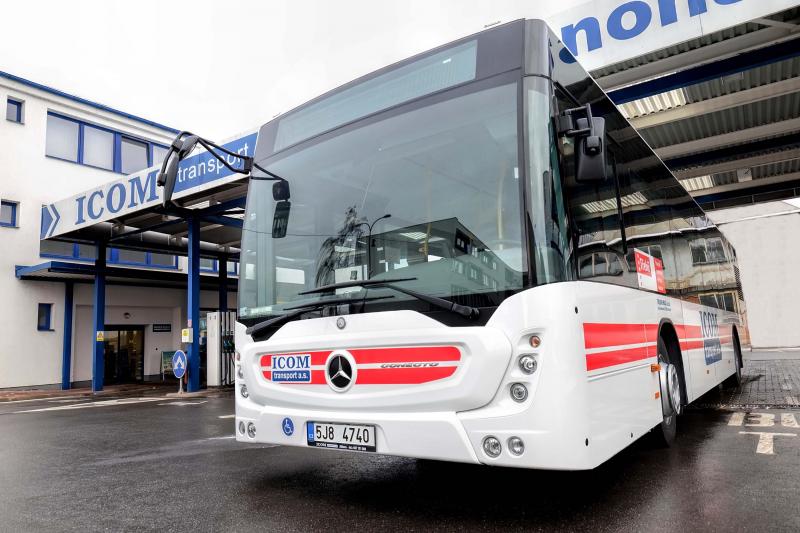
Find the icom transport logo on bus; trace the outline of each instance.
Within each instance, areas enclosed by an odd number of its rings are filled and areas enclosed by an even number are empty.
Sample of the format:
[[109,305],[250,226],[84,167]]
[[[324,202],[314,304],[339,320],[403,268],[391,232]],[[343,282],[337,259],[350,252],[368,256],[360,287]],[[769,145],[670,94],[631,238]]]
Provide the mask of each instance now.
[[311,383],[311,354],[299,354],[297,355],[271,355],[271,369],[272,367],[271,379],[273,382],[284,383]]

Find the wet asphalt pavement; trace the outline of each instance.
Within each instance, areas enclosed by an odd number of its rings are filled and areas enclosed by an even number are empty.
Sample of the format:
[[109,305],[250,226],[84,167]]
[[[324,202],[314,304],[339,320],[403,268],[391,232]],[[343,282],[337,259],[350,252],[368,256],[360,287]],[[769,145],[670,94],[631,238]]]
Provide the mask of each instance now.
[[[322,450],[240,445],[233,441],[233,419],[219,417],[234,413],[231,398],[196,398],[186,402],[151,397],[142,402],[132,399],[95,405],[90,398],[77,401],[49,400],[0,404],[0,531],[129,530],[187,531],[192,530],[332,531],[527,530],[598,531],[800,531],[800,428],[791,427],[792,420],[800,421],[800,410],[760,410],[768,416],[736,416],[733,411],[692,410],[680,419],[678,445],[664,451],[641,440],[593,472],[557,472],[521,471]],[[782,433],[782,437],[764,437],[743,432]],[[764,447],[763,440],[772,438],[773,448]]]

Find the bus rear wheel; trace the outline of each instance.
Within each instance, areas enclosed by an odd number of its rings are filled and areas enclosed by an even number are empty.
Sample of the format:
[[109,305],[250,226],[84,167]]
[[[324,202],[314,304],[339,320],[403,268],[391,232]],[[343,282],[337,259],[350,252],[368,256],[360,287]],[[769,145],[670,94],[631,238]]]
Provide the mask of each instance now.
[[734,329],[733,335],[734,359],[735,372],[723,381],[722,385],[724,389],[734,389],[739,387],[742,383],[742,357],[740,344],[739,342],[738,335]]
[[670,354],[663,337],[659,337],[657,345],[658,362],[660,367],[659,374],[661,404],[662,408],[662,421],[652,432],[653,437],[656,444],[663,447],[670,447],[676,439],[677,417],[682,411],[683,401],[679,366],[671,362],[671,357],[680,357],[680,354]]

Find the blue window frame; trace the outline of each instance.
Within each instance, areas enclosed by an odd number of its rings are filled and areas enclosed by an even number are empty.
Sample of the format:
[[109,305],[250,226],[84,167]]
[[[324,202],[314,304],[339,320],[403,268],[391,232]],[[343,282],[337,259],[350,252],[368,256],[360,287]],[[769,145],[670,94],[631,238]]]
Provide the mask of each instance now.
[[[135,266],[166,269],[178,269],[178,257],[174,255],[152,252],[146,252],[131,250],[122,250],[108,247],[106,257],[107,264],[112,265]],[[40,256],[44,258],[77,260],[84,261],[94,261],[96,257],[95,246],[73,243],[67,243],[56,241],[42,241],[40,245]]]
[[53,112],[48,112],[47,127],[46,156],[119,173],[129,174],[160,163],[167,150],[166,146],[94,124],[89,123]]
[[[200,268],[201,272],[219,273],[219,264],[218,260],[214,260],[200,257]],[[238,275],[238,261],[228,260],[227,263],[228,275]]]
[[6,119],[9,121],[18,123],[23,124],[23,109],[24,101],[18,100],[11,98],[7,98],[7,104]]
[[161,268],[178,269],[178,257],[170,254],[164,254],[134,250],[122,250],[114,248],[107,248],[107,264],[112,264],[130,266],[141,266],[153,268]]
[[18,203],[4,200],[0,202],[0,226],[7,227],[18,227],[17,223],[18,211]]
[[48,303],[39,303],[38,306],[37,329],[40,331],[52,331],[51,326],[52,308],[52,304]]

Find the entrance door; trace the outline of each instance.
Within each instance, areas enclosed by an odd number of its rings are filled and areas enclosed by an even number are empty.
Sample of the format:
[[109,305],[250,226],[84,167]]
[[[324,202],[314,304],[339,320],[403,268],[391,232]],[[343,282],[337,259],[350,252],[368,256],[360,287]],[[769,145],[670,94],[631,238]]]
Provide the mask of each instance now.
[[104,347],[105,361],[104,384],[130,383],[143,381],[144,375],[143,369],[144,335],[144,326],[106,326],[104,334]]

